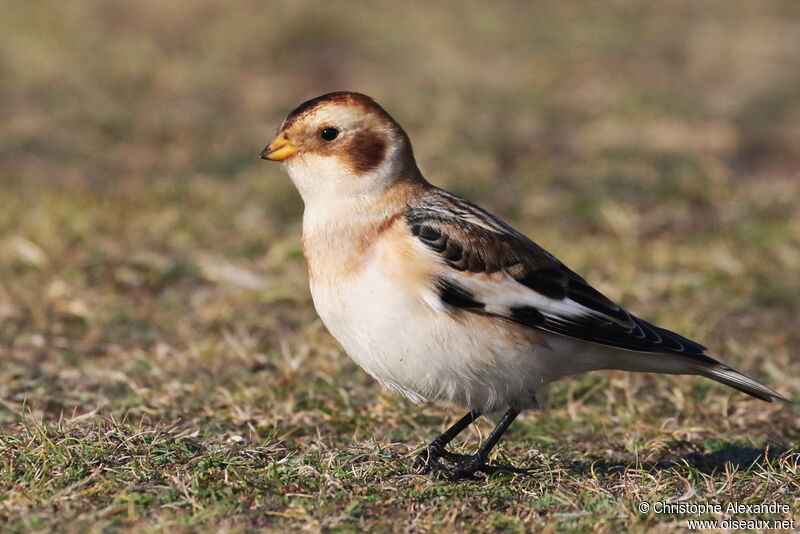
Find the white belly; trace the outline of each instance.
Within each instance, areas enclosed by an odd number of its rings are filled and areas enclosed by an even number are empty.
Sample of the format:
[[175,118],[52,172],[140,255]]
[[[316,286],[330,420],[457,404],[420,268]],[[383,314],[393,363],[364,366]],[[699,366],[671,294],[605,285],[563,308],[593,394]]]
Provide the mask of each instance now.
[[384,385],[418,403],[443,399],[485,413],[514,407],[522,409],[535,405],[535,393],[547,384],[566,375],[604,367],[602,355],[580,343],[558,336],[541,333],[503,320],[453,308],[440,302],[433,283],[442,267],[439,258],[423,245],[412,239],[403,218],[396,218],[393,224],[375,223],[386,218],[365,217],[361,226],[352,209],[347,216],[306,210],[303,229],[304,251],[308,262],[311,292],[317,312],[328,329],[355,362]]
[[535,391],[558,376],[552,376],[552,360],[555,355],[541,344],[542,336],[505,322],[443,307],[428,284],[408,284],[386,272],[386,266],[374,259],[369,261],[358,275],[336,284],[311,283],[311,290],[316,309],[325,325],[355,362],[384,385],[418,403],[435,400],[447,400],[472,409],[479,409],[485,412],[505,409],[512,405],[522,409],[535,404]]

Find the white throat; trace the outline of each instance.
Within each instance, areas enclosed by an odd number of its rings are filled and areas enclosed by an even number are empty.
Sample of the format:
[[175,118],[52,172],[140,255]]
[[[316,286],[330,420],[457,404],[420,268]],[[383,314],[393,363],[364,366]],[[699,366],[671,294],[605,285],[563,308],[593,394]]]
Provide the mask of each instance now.
[[379,200],[384,193],[397,177],[400,170],[397,159],[389,157],[380,165],[372,171],[361,174],[354,174],[351,169],[335,157],[322,157],[314,155],[304,155],[285,163],[285,167],[291,179],[301,196],[305,205],[304,216],[304,230],[319,223],[329,225],[338,220],[373,216],[380,212],[382,204]]

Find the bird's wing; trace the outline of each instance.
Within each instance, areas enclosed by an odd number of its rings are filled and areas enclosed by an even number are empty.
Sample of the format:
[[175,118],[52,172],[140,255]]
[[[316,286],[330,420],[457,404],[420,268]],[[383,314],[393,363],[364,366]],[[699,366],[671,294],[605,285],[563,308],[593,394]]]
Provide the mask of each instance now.
[[433,189],[409,205],[406,218],[412,236],[437,255],[441,266],[437,280],[440,300],[447,305],[477,313],[496,317],[536,329],[611,347],[640,352],[677,354],[705,363],[715,361],[704,354],[705,347],[673,332],[661,328],[631,314],[593,288],[581,277],[535,243],[506,224],[475,205],[439,189]]

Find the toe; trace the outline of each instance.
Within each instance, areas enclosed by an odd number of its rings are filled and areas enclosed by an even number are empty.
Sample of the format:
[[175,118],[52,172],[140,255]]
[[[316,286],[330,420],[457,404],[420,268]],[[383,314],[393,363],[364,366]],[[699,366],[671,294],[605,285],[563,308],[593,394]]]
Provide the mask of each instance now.
[[415,459],[413,465],[415,471],[425,474],[434,471],[440,471],[444,470],[444,466],[439,462],[440,455],[435,453],[438,451],[436,451],[426,447],[423,451],[418,454]]
[[484,466],[484,460],[478,455],[464,456],[450,472],[450,478],[456,480],[470,478],[474,478],[474,474]]

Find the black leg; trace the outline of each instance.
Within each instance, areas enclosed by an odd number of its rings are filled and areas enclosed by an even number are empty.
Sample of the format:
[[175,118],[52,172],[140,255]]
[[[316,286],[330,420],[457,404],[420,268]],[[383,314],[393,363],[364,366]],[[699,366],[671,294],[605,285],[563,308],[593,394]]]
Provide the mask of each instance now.
[[491,474],[500,471],[525,472],[521,470],[509,467],[492,466],[486,465],[486,460],[489,454],[519,413],[515,408],[510,408],[505,414],[475,455],[464,457],[450,473],[453,479],[458,479],[471,477],[475,472],[479,471]]
[[464,457],[448,452],[444,447],[481,415],[478,411],[473,410],[469,412],[423,449],[418,455],[415,461],[415,468],[424,472],[435,470],[442,470],[443,468],[439,462],[439,458],[444,458],[450,461],[459,461]]

